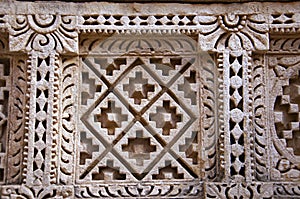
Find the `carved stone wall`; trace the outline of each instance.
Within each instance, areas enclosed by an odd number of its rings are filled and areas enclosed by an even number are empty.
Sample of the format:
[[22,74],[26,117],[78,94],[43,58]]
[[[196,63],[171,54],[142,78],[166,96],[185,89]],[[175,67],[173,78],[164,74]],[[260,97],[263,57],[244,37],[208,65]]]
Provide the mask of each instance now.
[[8,2],[0,5],[0,198],[258,198],[300,198],[300,6],[299,2],[281,3],[194,4],[79,3]]

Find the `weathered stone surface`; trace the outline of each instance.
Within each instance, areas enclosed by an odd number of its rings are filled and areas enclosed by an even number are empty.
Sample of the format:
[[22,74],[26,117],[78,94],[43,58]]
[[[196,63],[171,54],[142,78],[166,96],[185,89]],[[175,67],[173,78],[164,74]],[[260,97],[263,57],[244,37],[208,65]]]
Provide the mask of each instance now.
[[135,3],[116,3],[24,2],[9,1],[0,3],[0,193],[1,198],[225,198],[300,198],[300,107],[300,3],[262,3],[258,2],[225,4]]

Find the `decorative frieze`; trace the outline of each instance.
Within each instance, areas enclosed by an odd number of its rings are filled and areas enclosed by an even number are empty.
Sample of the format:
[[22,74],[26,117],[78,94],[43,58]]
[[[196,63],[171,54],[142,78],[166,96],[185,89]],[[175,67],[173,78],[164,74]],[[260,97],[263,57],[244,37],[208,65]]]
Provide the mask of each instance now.
[[[107,198],[111,197],[134,198],[298,198],[300,173],[299,122],[300,85],[299,50],[300,40],[299,3],[251,3],[202,5],[198,4],[150,4],[76,3],[11,2],[2,4],[0,11],[0,198]],[[15,9],[9,10],[13,4]]]

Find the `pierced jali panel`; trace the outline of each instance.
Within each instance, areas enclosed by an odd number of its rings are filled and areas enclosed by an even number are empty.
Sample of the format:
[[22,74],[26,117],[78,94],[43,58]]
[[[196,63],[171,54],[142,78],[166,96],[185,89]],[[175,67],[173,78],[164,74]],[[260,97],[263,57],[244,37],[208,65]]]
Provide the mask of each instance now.
[[[200,178],[201,164],[200,160],[201,142],[199,113],[200,109],[200,55],[197,50],[196,41],[189,37],[180,35],[167,38],[155,35],[142,36],[130,35],[128,37],[113,36],[102,39],[94,39],[84,40],[85,47],[90,49],[89,53],[83,49],[80,59],[80,97],[78,101],[79,105],[79,127],[77,163],[78,167],[76,177],[78,182],[94,182],[120,180],[139,181],[171,179],[175,180]],[[205,62],[210,59],[207,54]]]

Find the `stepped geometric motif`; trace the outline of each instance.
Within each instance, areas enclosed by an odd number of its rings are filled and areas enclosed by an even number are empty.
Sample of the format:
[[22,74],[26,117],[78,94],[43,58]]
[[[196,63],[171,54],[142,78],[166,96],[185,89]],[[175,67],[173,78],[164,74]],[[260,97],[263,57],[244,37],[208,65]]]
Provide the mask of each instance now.
[[270,82],[272,86],[272,92],[274,94],[271,98],[273,107],[274,105],[274,111],[271,115],[271,120],[274,124],[271,129],[273,145],[271,149],[273,150],[276,155],[272,158],[275,163],[272,170],[272,178],[276,180],[281,179],[298,180],[300,176],[299,168],[300,160],[300,150],[299,146],[300,136],[300,83],[299,79],[300,75],[300,68],[299,61],[300,59],[298,55],[290,56],[283,56],[279,55],[277,56],[270,56],[269,61],[269,73],[272,78]]
[[[110,179],[111,180],[131,180],[186,179],[199,178],[200,155],[199,151],[200,147],[199,112],[199,68],[196,51],[185,55],[179,55],[174,51],[170,51],[170,56],[149,56],[145,44],[150,45],[154,42],[154,38],[145,36],[136,40],[136,45],[126,46],[131,52],[135,52],[132,57],[127,55],[109,56],[89,55],[81,58],[81,74],[80,123],[80,131],[79,146],[80,150],[78,163],[80,167],[79,180],[89,181]],[[155,43],[166,41],[161,37],[157,37]],[[178,37],[179,42],[183,39],[187,37]],[[119,46],[121,52],[125,46]],[[123,43],[128,42],[125,37]],[[150,44],[144,43],[147,39]]]

